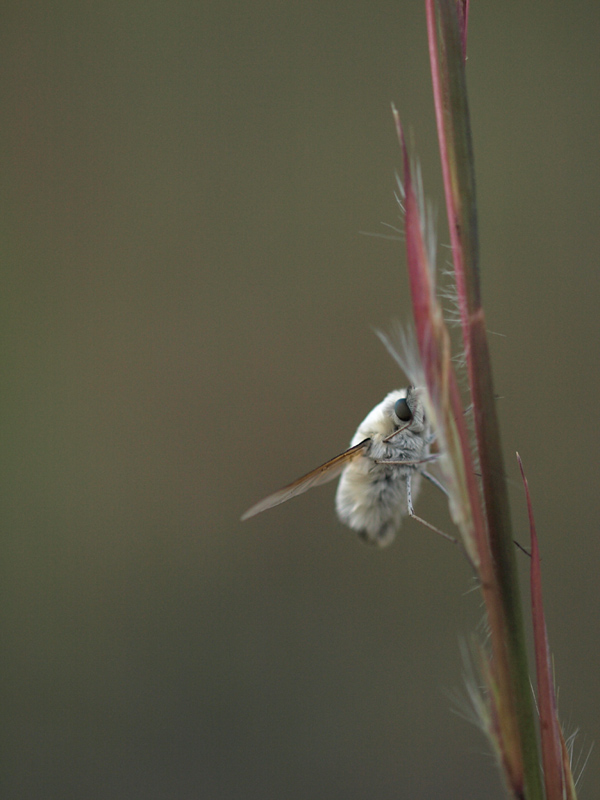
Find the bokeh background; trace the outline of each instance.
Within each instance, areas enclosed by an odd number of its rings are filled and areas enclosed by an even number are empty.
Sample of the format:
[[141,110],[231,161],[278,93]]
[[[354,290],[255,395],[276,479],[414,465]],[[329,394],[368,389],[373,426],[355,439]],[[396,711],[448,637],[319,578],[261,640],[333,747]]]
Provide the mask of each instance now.
[[[402,242],[360,233],[389,234],[399,220],[393,194],[400,158],[389,106],[395,100],[421,161],[427,194],[439,208],[440,267],[448,256],[422,4],[415,2],[287,3],[173,2],[6,3],[1,15],[3,292],[2,668],[2,798],[121,798],[431,798],[497,800],[504,794],[488,745],[476,728],[455,714],[449,695],[462,685],[461,645],[479,626],[482,611],[466,565],[452,548],[408,521],[393,548],[375,553],[336,521],[330,485],[241,525],[239,514],[257,499],[345,448],[359,421],[386,392],[406,381],[371,331],[410,317]],[[599,443],[597,417],[599,346],[599,11],[596,3],[573,0],[528,7],[511,3],[472,4],[468,74],[478,176],[484,295],[492,346],[517,536],[527,542],[526,513],[513,453],[522,453],[533,495],[543,557],[545,599],[562,719],[581,730],[575,749],[583,758],[600,734]],[[443,496],[425,486],[417,510],[442,529],[451,527]],[[595,749],[584,774],[581,797],[599,797],[599,752]]]

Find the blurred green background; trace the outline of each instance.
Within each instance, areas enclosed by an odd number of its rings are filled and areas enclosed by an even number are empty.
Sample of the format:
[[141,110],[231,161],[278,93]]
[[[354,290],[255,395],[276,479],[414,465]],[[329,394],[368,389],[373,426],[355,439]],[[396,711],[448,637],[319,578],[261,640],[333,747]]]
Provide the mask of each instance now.
[[[387,233],[400,222],[392,191],[401,162],[389,106],[395,100],[421,161],[427,194],[438,206],[441,267],[448,255],[422,3],[173,2],[7,3],[1,25],[3,290],[2,709],[2,798],[290,798],[498,800],[504,794],[488,744],[474,727],[453,713],[448,695],[463,684],[460,645],[480,624],[482,609],[465,564],[453,549],[408,521],[393,547],[378,553],[364,546],[335,520],[332,487],[322,488],[243,525],[237,519],[253,501],[344,449],[361,418],[391,389],[406,382],[371,330],[410,316],[402,243],[359,233]],[[600,734],[599,443],[596,409],[599,387],[599,9],[584,0],[525,8],[516,3],[473,3],[470,25],[468,74],[478,176],[484,294],[491,339],[517,537],[527,542],[526,512],[513,454],[519,449],[530,480],[543,556],[544,592],[563,721],[582,730],[574,749],[584,756]],[[435,525],[451,529],[443,496],[426,486],[416,509]],[[581,797],[597,797],[600,773],[597,749],[584,774]]]

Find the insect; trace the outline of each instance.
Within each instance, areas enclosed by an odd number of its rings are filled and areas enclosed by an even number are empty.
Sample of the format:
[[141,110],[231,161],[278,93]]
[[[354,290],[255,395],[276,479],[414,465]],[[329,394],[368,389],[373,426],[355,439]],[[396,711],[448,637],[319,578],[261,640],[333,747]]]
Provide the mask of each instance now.
[[341,475],[336,495],[336,508],[339,519],[355,531],[368,543],[384,547],[392,542],[400,526],[402,517],[408,515],[451,541],[456,541],[415,514],[413,504],[418,494],[423,476],[445,492],[444,487],[426,471],[427,464],[438,456],[429,452],[435,436],[425,416],[422,389],[413,386],[388,393],[384,400],[374,407],[359,426],[353,438],[349,449],[257,503],[241,516],[244,520],[284,502],[314,487],[328,482]]

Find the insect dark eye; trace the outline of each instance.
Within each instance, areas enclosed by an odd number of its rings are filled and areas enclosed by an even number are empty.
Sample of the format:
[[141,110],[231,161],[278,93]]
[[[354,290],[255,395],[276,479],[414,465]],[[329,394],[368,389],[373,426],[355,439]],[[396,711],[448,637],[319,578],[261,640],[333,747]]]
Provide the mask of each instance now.
[[412,418],[412,414],[406,401],[406,399],[402,398],[396,402],[394,409],[396,415],[398,419],[404,422],[409,422]]

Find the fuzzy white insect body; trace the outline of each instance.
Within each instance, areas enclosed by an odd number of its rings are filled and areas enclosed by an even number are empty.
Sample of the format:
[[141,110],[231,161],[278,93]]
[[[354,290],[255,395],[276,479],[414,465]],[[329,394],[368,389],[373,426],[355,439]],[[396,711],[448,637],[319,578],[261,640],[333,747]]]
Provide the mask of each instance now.
[[413,502],[419,491],[422,474],[439,486],[439,482],[425,471],[433,435],[425,418],[421,389],[411,386],[406,389],[392,391],[367,416],[359,426],[349,449],[257,503],[241,517],[245,519],[284,502],[313,487],[327,482],[342,474],[336,496],[336,508],[340,520],[358,533],[367,542],[381,546],[391,544],[398,530],[403,516],[410,515],[437,532],[442,533],[413,513]]
[[[361,457],[349,462],[342,473],[336,495],[336,510],[341,521],[357,532],[366,542],[385,547],[392,542],[401,524],[402,517],[412,512],[412,504],[419,492],[422,472],[428,459],[432,436],[424,417],[423,408],[418,389],[410,387],[406,389],[392,391],[367,416],[359,426],[351,442],[352,447],[368,439]],[[409,413],[399,418],[395,409],[407,408]]]

